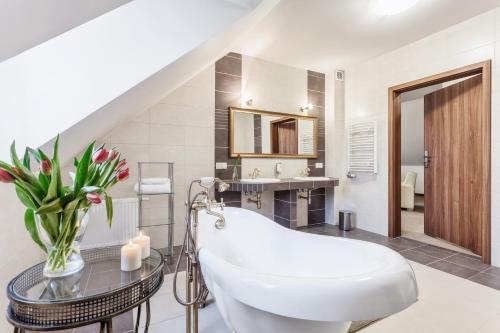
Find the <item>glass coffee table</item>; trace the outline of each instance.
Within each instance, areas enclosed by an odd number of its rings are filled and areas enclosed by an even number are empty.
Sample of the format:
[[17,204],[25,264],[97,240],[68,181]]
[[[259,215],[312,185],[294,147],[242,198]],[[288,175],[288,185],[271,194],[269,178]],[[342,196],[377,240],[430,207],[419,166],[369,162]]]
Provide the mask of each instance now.
[[14,333],[21,333],[26,330],[39,331],[51,331],[76,328],[100,322],[100,332],[112,332],[112,318],[129,311],[137,307],[137,319],[134,330],[138,331],[142,304],[146,303],[146,314],[145,333],[148,329],[150,320],[150,306],[149,299],[161,288],[164,277],[163,271],[164,257],[159,251],[151,249],[151,256],[144,260],[140,269],[130,272],[121,272],[120,267],[120,246],[83,250],[82,255],[85,261],[85,268],[80,272],[72,276],[55,279],[44,278],[43,273],[44,263],[37,264],[15,277],[8,285],[7,292],[10,302],[7,311],[7,319],[14,327]]

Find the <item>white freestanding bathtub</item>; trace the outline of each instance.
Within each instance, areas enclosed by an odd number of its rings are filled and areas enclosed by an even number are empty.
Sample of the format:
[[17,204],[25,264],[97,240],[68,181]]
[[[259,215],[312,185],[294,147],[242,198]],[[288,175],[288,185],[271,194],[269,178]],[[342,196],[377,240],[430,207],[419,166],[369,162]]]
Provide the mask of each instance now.
[[240,333],[346,333],[352,321],[380,318],[404,310],[417,300],[417,284],[411,267],[401,255],[385,247],[367,242],[335,237],[310,234],[287,229],[257,213],[239,208],[225,208],[223,212],[226,220],[225,228],[219,230],[214,227],[216,218],[200,211],[199,224],[199,256],[203,275],[208,288],[216,300],[216,304],[230,331]]

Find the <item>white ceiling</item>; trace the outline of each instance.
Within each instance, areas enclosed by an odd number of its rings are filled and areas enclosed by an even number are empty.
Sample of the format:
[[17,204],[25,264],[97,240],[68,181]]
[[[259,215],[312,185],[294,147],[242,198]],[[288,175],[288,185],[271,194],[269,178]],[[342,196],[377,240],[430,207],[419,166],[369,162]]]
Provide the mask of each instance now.
[[48,40],[132,0],[83,0],[78,1],[74,0],[0,0],[0,62],[30,48]]
[[325,72],[347,66],[376,56],[405,45],[494,8],[500,6],[500,0],[421,0],[413,7],[407,11],[393,16],[378,17],[372,9],[372,0],[282,0],[268,16],[247,36],[241,39],[235,49],[236,51],[283,64]]

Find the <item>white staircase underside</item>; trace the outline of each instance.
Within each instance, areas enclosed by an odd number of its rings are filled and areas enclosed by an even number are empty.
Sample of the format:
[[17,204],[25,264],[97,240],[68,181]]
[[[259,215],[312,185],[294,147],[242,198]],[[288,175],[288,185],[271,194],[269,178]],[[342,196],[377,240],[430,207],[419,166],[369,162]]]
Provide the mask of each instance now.
[[26,145],[37,147],[47,143],[58,133],[63,133],[62,155],[76,153],[90,140],[100,136],[118,123],[150,106],[228,51],[234,41],[243,33],[255,25],[279,1],[227,0],[134,0],[103,15],[5,61],[0,64],[0,108],[3,120],[0,124],[0,159],[7,159],[8,145],[15,138],[20,148]]

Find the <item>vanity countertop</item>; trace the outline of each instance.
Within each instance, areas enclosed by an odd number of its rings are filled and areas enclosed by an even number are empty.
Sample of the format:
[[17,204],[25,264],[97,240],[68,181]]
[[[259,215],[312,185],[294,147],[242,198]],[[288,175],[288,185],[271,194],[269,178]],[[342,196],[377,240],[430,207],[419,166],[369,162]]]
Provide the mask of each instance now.
[[269,182],[261,183],[258,182],[258,178],[251,183],[242,182],[238,181],[230,181],[226,182],[231,186],[227,191],[246,192],[255,192],[278,191],[288,190],[309,189],[313,189],[334,187],[339,185],[339,178],[325,177],[329,180],[299,180],[291,178],[289,179],[280,179],[279,181],[270,183]]

